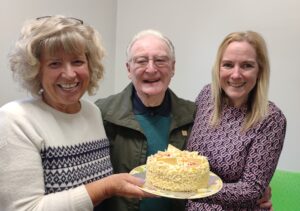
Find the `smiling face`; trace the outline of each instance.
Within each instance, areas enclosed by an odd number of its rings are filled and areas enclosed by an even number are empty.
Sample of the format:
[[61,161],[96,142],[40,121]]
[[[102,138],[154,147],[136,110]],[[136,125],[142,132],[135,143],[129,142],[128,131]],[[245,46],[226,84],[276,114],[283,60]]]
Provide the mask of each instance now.
[[258,76],[259,68],[257,61],[257,56],[254,48],[248,42],[244,41],[239,42],[235,41],[228,45],[228,46],[225,50],[220,63],[220,81],[221,87],[226,94],[228,98],[231,105],[238,107],[246,103],[248,99],[249,94],[256,84]]
[[171,59],[170,53],[166,43],[158,37],[152,35],[148,35],[137,40],[133,45],[130,51],[131,59],[127,64],[128,75],[132,82],[136,90],[139,97],[146,106],[156,106],[160,104],[163,99],[172,77],[174,74],[174,69],[175,61]]
[[77,113],[80,109],[80,99],[87,89],[88,85],[89,85],[90,77],[87,58],[85,54],[83,53],[79,55],[73,55],[67,54],[63,51],[59,51],[54,55],[50,55],[47,51],[43,50],[41,54],[40,63],[41,63],[40,70],[41,83],[44,90],[43,95],[43,99],[47,104],[56,109],[63,112],[68,113]]

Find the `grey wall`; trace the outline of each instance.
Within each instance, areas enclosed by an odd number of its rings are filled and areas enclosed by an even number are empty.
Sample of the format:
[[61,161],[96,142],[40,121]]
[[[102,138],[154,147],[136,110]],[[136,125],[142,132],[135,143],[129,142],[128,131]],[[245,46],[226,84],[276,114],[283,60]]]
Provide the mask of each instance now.
[[299,54],[300,48],[300,12],[300,1],[294,0],[283,1],[279,0],[253,0],[249,1],[241,0],[189,0],[185,1],[173,0],[153,0],[149,1],[133,0],[127,1],[119,0],[117,13],[116,62],[115,91],[121,90],[128,82],[125,66],[125,47],[133,35],[140,30],[147,28],[159,29],[171,38],[176,48],[177,62],[175,75],[170,87],[180,96],[193,101],[204,85],[211,81],[210,71],[214,60],[218,45],[227,34],[233,31],[246,30],[254,30],[260,32],[267,41],[271,63],[270,100],[274,101],[283,111],[288,121],[287,133],[284,147],[279,164],[279,168],[294,170],[300,170],[300,163],[298,162],[300,143],[299,137],[300,115],[299,107],[300,101],[300,87],[299,83],[300,73],[300,58]]
[[106,67],[105,78],[100,85],[100,88],[96,96],[87,97],[93,100],[102,96],[106,96],[113,93],[114,87],[114,73],[115,47],[116,10],[116,0],[90,0],[86,1],[76,0],[24,0],[0,0],[0,24],[1,28],[0,37],[0,106],[9,101],[26,96],[28,95],[19,87],[17,83],[13,81],[11,72],[9,70],[8,58],[7,56],[19,35],[21,27],[26,20],[29,19],[42,16],[60,14],[79,18],[96,28],[101,34],[106,50],[107,55],[104,62]]
[[240,0],[189,0],[185,1],[175,0],[90,0],[86,1],[72,0],[9,0],[0,0],[0,21],[1,25],[0,42],[0,106],[9,101],[27,96],[25,92],[19,90],[17,85],[12,79],[8,65],[7,54],[17,38],[21,27],[25,19],[52,14],[62,14],[80,18],[97,28],[102,35],[107,54],[105,61],[106,71],[105,77],[96,96],[90,98],[92,100],[118,92],[124,88],[129,82],[125,66],[125,50],[128,43],[134,34],[142,29],[151,28],[160,30],[171,38],[175,45],[177,57],[176,72],[170,87],[180,96],[187,99],[194,100],[201,88],[211,80],[210,72],[218,45],[229,32],[249,29],[259,31],[265,38],[268,45],[271,62],[271,72],[270,99],[276,103],[284,112],[288,121],[287,135],[278,168],[294,170],[300,170],[300,163],[296,161],[298,156],[300,144],[298,130],[300,123],[300,113],[298,109],[300,102],[299,90],[300,66],[299,52],[300,48],[300,12],[300,2],[296,0],[254,0],[250,1]]

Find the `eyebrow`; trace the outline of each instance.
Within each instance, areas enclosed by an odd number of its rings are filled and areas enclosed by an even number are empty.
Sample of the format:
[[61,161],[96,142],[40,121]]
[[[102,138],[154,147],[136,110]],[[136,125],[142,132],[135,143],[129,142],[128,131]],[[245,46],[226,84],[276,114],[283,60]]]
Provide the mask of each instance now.
[[[242,61],[242,63],[248,62],[249,63],[257,63],[257,61],[255,60],[244,60],[246,61]],[[233,62],[233,61],[229,59],[224,59],[226,60],[221,60],[221,63],[228,62]]]
[[151,56],[145,55],[142,55],[138,56],[134,56],[132,57],[133,59],[138,58],[171,58],[167,55],[155,55]]

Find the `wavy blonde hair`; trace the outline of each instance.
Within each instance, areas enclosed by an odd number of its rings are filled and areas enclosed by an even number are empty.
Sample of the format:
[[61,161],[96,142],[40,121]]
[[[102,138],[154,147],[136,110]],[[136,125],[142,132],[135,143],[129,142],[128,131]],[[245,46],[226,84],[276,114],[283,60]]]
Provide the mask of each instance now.
[[246,31],[244,32],[234,32],[227,35],[219,47],[216,58],[213,68],[212,73],[212,94],[214,102],[214,106],[213,111],[211,118],[211,122],[215,127],[219,122],[221,117],[223,104],[226,98],[225,94],[220,85],[220,74],[219,74],[221,62],[224,52],[230,43],[235,42],[240,42],[245,41],[249,43],[254,49],[256,53],[256,58],[259,68],[257,81],[255,87],[251,91],[248,98],[247,105],[247,112],[246,117],[244,123],[243,129],[246,130],[264,118],[267,113],[268,109],[268,92],[270,72],[270,68],[268,54],[266,45],[265,41],[262,36],[258,33],[253,31]]
[[42,50],[45,49],[51,55],[55,55],[60,49],[67,53],[77,55],[84,53],[87,57],[90,74],[90,82],[87,90],[89,95],[95,94],[95,93],[98,88],[98,81],[103,77],[104,67],[102,63],[102,60],[104,56],[104,49],[102,45],[100,34],[92,27],[75,18],[71,18],[59,15],[43,17],[31,20],[25,23],[21,30],[21,34],[13,50],[9,56],[10,65],[14,78],[20,82],[21,86],[31,93],[33,96],[38,95],[39,90],[42,88],[40,78],[40,58]]

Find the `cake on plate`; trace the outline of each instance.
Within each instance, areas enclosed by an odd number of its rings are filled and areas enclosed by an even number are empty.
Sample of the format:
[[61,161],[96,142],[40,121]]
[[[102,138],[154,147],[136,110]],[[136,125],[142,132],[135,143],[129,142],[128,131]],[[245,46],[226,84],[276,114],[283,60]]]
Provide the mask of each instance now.
[[207,158],[198,154],[198,152],[182,151],[178,149],[171,145],[169,145],[167,151],[159,151],[155,154],[148,157],[146,165],[146,183],[153,185],[155,187],[166,190],[180,192],[190,192],[197,191],[200,189],[208,187],[209,176],[210,172],[209,164]]

